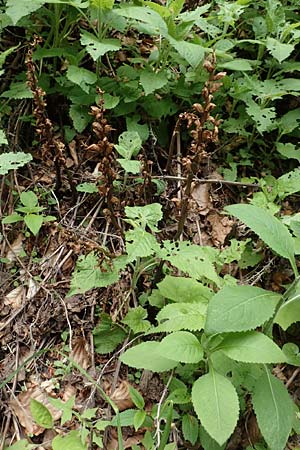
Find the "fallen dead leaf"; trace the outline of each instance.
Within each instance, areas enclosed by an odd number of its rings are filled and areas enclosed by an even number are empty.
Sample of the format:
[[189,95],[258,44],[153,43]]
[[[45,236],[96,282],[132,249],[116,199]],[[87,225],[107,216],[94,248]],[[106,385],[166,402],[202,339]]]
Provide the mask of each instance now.
[[[140,434],[133,436],[123,440],[123,445],[124,449],[130,448],[134,445],[138,445],[142,440],[144,437],[144,435],[143,434]],[[106,450],[119,450],[118,440],[114,437],[112,437],[109,441],[106,447]],[[101,449],[97,448],[99,449],[97,450],[103,450]]]
[[197,203],[198,209],[200,215],[206,215],[210,212],[213,207],[210,197],[210,187],[208,183],[193,183],[192,186],[191,195],[192,199]]
[[91,363],[90,358],[90,352],[88,343],[87,343],[86,339],[79,337],[80,338],[76,338],[72,344],[72,349],[71,358],[80,366],[85,370],[89,367]]
[[226,238],[231,231],[234,223],[231,219],[225,216],[223,216],[218,213],[214,211],[210,213],[207,217],[207,219],[211,225],[212,228],[211,233],[211,237],[214,245],[219,246],[224,244]]
[[10,306],[14,309],[17,309],[21,307],[23,303],[25,296],[25,288],[22,286],[18,286],[10,292],[4,297],[4,305],[6,306]]
[[22,245],[24,238],[23,234],[21,233],[19,233],[19,234],[15,240],[10,244],[10,248],[8,250],[6,254],[6,258],[8,259],[10,263],[14,262],[20,255],[23,250],[23,245]]

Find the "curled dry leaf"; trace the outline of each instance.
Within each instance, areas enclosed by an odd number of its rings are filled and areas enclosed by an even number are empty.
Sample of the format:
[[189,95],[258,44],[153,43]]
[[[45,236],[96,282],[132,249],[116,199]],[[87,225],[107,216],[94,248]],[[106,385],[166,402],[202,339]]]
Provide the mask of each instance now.
[[33,386],[26,391],[19,394],[15,399],[10,401],[10,405],[15,415],[16,415],[26,434],[31,434],[37,436],[44,432],[44,428],[36,424],[33,419],[31,414],[30,407],[30,400],[34,399],[46,406],[50,412],[54,420],[58,420],[62,416],[62,411],[60,411],[55,408],[49,403],[47,393],[43,390],[41,386]]
[[22,241],[23,243],[24,237],[22,233],[19,233],[19,234],[15,240],[10,244],[10,248],[8,250],[6,254],[6,258],[8,259],[10,263],[14,262],[20,255],[23,250]]
[[116,404],[120,411],[122,411],[132,407],[133,405],[129,390],[129,384],[128,382],[124,380],[118,386],[115,390],[110,397],[112,401]]
[[210,193],[209,184],[207,183],[193,183],[192,185],[191,196],[196,203],[198,207],[199,214],[202,215],[207,215],[213,207],[210,197]]
[[218,246],[224,244],[226,238],[231,231],[234,223],[229,217],[220,215],[216,212],[211,212],[207,217],[207,219],[211,225],[212,228],[211,233],[211,237],[214,245]]
[[14,309],[17,309],[21,307],[23,303],[25,296],[25,288],[22,286],[18,286],[10,292],[4,297],[4,305],[6,306],[10,306]]
[[[141,442],[144,437],[144,435],[142,434],[137,434],[137,435],[130,437],[126,438],[128,439],[123,440],[123,445],[124,449],[131,448],[132,448],[133,445],[137,445]],[[106,447],[107,450],[119,450],[118,439],[114,437],[111,438]]]
[[39,290],[40,288],[38,284],[34,279],[30,277],[29,280],[28,285],[28,289],[26,297],[29,300],[31,300],[36,294]]
[[88,343],[87,343],[86,339],[82,338],[76,338],[72,344],[72,349],[71,358],[81,367],[85,370],[90,366],[90,352]]

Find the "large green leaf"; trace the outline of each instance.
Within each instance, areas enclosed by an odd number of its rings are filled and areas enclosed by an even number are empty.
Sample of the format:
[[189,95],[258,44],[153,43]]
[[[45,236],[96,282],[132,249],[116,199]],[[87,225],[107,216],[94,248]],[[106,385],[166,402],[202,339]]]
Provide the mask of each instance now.
[[234,360],[249,363],[277,363],[286,361],[286,357],[279,347],[269,338],[264,334],[254,331],[251,331],[243,333],[234,333],[227,335],[217,349],[221,351]]
[[40,426],[44,428],[49,429],[53,428],[53,424],[54,422],[51,414],[47,407],[45,405],[38,401],[33,398],[31,398],[30,403],[30,411],[33,418],[36,423]]
[[300,321],[300,280],[298,279],[287,300],[279,309],[275,317],[274,322],[277,323],[285,330],[292,324],[296,322]]
[[160,283],[156,284],[160,292],[163,296],[176,302],[196,302],[207,303],[213,294],[212,290],[201,283],[193,279],[189,278],[181,277],[177,277],[166,275],[164,279]]
[[286,443],[292,427],[294,416],[294,404],[289,395],[287,390],[281,382],[271,374],[265,366],[265,370],[263,374],[257,381],[252,396],[252,400],[255,412],[260,430],[270,449],[273,450],[283,450]]
[[[127,18],[131,21],[135,21],[136,28],[146,33],[151,34],[160,34],[166,36],[168,32],[167,24],[160,15],[160,14],[146,6],[141,7],[137,6],[127,6],[115,10],[116,14],[120,15]],[[142,28],[137,25],[142,24]]]
[[67,70],[66,75],[67,79],[71,81],[73,83],[79,85],[84,92],[89,93],[90,89],[90,85],[96,83],[97,77],[95,73],[86,69],[72,65],[70,65]]
[[140,77],[140,82],[144,90],[146,96],[152,93],[166,85],[168,82],[167,72],[155,72],[147,70],[144,69],[141,74]]
[[155,372],[162,372],[170,370],[174,368],[178,364],[177,362],[159,354],[158,350],[160,343],[152,341],[148,341],[140,344],[127,350],[122,356],[121,354],[120,360],[131,367],[149,370]]
[[292,236],[286,227],[280,221],[280,220],[271,215],[268,211],[253,205],[241,204],[235,204],[237,205],[232,205],[225,208],[230,214],[235,216],[249,227],[275,252],[289,260],[296,274],[297,272],[294,256],[294,242]]
[[256,328],[264,323],[274,314],[276,306],[281,297],[280,295],[260,288],[245,285],[243,286],[229,286],[222,289],[210,300],[207,312],[207,318],[205,326],[205,330],[207,334],[213,334],[227,332],[247,331]]
[[199,341],[194,334],[184,331],[179,331],[171,334],[165,337],[159,344],[158,349],[158,353],[162,356],[166,356],[171,359],[175,361],[186,363],[196,363],[200,361],[203,357],[203,350]]
[[52,442],[52,446],[53,450],[87,450],[87,445],[82,443],[80,435],[78,431],[74,430],[63,436],[57,435],[53,440]]
[[192,402],[196,412],[203,426],[212,438],[220,445],[224,444],[233,432],[238,420],[239,412],[239,403],[237,394],[234,387],[228,379],[211,369],[208,374],[201,377],[194,383],[192,390]]
[[200,303],[177,303],[173,304],[169,304],[162,308],[157,315],[157,319],[160,323],[154,330],[154,332],[165,332],[178,331],[184,329],[194,331],[203,329],[206,315],[206,304]]
[[273,57],[280,63],[284,60],[288,58],[293,51],[295,47],[293,44],[288,44],[282,43],[279,41],[271,37],[267,37],[266,46],[267,48],[270,52]]
[[82,45],[86,47],[86,51],[90,54],[94,61],[96,61],[102,56],[110,51],[116,51],[120,49],[121,45],[119,39],[104,39],[100,41],[97,37],[90,33],[86,32],[82,32],[80,41]]
[[22,152],[18,152],[16,153],[12,152],[8,152],[6,153],[2,153],[0,156],[0,175],[2,175],[7,174],[9,170],[15,170],[23,166],[33,159],[32,158],[31,154]]
[[43,223],[43,216],[35,214],[26,214],[24,217],[24,221],[27,226],[34,235],[37,235]]
[[181,42],[175,39],[170,36],[167,38],[172,46],[192,67],[196,67],[203,61],[205,53],[205,48],[198,44],[181,40]]

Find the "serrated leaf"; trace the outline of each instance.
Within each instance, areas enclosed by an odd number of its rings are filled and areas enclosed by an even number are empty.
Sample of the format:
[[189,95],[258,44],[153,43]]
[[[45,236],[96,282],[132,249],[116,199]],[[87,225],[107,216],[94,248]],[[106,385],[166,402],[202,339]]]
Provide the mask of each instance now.
[[274,128],[275,124],[276,112],[274,107],[263,108],[252,100],[247,102],[246,113],[253,119],[256,124],[256,128],[261,134],[266,131],[269,131]]
[[24,221],[27,226],[31,232],[35,235],[37,235],[43,223],[43,216],[34,214],[26,214],[24,217]]
[[83,183],[82,183],[75,187],[78,192],[93,193],[97,193],[98,191],[98,189],[95,183],[87,182]]
[[199,282],[193,279],[189,278],[181,277],[177,277],[166,275],[164,279],[156,285],[157,286],[161,294],[165,297],[179,303],[188,302],[192,302],[207,303],[213,294],[212,290],[206,286]]
[[32,160],[32,156],[29,154],[21,152],[13,153],[14,152],[9,152],[7,153],[2,153],[0,156],[0,175],[4,175],[8,173],[9,170],[15,170],[23,166]]
[[225,355],[234,360],[249,363],[281,363],[286,361],[286,357],[282,351],[270,338],[263,334],[255,331],[250,331],[243,333],[232,333],[227,335],[217,349],[222,351]]
[[276,149],[280,154],[286,158],[291,159],[295,159],[299,161],[300,161],[300,148],[296,148],[296,147],[294,144],[290,143],[282,143],[278,142],[276,145]]
[[154,332],[165,332],[178,331],[184,329],[194,331],[203,329],[205,321],[206,313],[206,304],[200,303],[177,303],[173,304],[169,304],[165,306],[161,310],[157,315],[157,319],[160,323],[154,330]]
[[162,356],[166,355],[169,358],[175,361],[186,363],[195,363],[200,361],[203,357],[203,350],[201,345],[199,341],[194,334],[186,331],[179,331],[170,334],[164,338],[159,344],[158,349],[158,353]]
[[137,333],[146,332],[151,326],[150,322],[148,320],[144,320],[147,318],[147,310],[142,307],[143,306],[138,306],[138,307],[130,309],[127,314],[125,318],[121,321],[125,324],[130,327],[135,334]]
[[294,404],[289,395],[287,390],[281,382],[271,374],[265,366],[265,370],[262,376],[257,381],[252,396],[252,400],[259,427],[262,434],[270,449],[273,450],[284,450],[288,438],[291,431],[294,417]]
[[183,436],[185,440],[191,442],[192,445],[195,445],[196,442],[198,437],[199,428],[199,424],[197,419],[193,416],[189,414],[185,414],[182,419],[182,428]]
[[97,353],[101,354],[105,354],[110,353],[115,350],[117,346],[123,342],[126,336],[126,332],[120,327],[114,323],[108,315],[102,314],[100,324],[93,331],[95,348]]
[[267,320],[271,318],[275,311],[276,306],[281,298],[281,295],[257,287],[243,285],[245,286],[231,286],[225,287],[212,297],[208,306],[205,330],[207,334],[213,334],[227,332],[234,332],[250,330],[264,324]]
[[247,59],[236,58],[231,61],[222,63],[218,63],[218,67],[220,67],[223,69],[231,70],[236,71],[251,71],[254,69],[253,68]]
[[127,173],[138,174],[141,172],[141,162],[139,161],[118,158],[117,160],[121,166]]
[[95,73],[81,67],[78,67],[73,65],[69,65],[66,75],[67,79],[73,83],[76,84],[81,87],[81,88],[84,92],[89,93],[90,89],[90,85],[92,85],[96,83],[97,77]]
[[296,272],[294,256],[294,242],[292,236],[286,227],[278,219],[274,217],[267,211],[254,205],[236,204],[224,208],[226,211],[235,216],[249,227],[275,252],[281,256],[287,258]]
[[123,363],[135,368],[149,370],[155,372],[162,372],[170,370],[177,366],[177,362],[160,355],[158,351],[159,342],[148,341],[140,344],[127,350],[120,358]]
[[72,407],[73,408],[75,404],[75,396],[73,395],[65,402],[59,399],[49,397],[48,399],[49,403],[53,405],[56,408],[62,411],[63,413],[61,417],[61,426],[63,426],[67,421],[71,420],[73,413]]
[[80,133],[85,129],[90,122],[91,120],[91,116],[87,113],[89,112],[80,105],[71,104],[69,111],[69,114],[72,120],[75,130]]
[[267,49],[268,49],[273,57],[280,63],[289,57],[290,55],[293,51],[295,47],[293,44],[288,44],[282,43],[279,41],[271,37],[267,37],[266,44]]
[[23,216],[15,213],[10,215],[2,219],[2,223],[5,224],[9,224],[18,222],[23,220]]
[[210,436],[202,425],[201,425],[199,430],[199,434],[201,445],[202,446],[204,450],[224,450],[226,446],[226,442],[221,446]]
[[82,45],[86,47],[86,51],[90,54],[94,61],[96,61],[105,54],[110,51],[118,51],[121,47],[121,42],[117,39],[104,39],[100,41],[96,36],[90,33],[86,32],[82,32],[80,41]]
[[125,211],[127,219],[131,219],[130,223],[136,226],[140,226],[144,228],[147,226],[153,231],[158,231],[157,226],[158,222],[163,218],[162,210],[162,206],[157,203],[153,203],[148,205],[140,207],[141,206],[129,207],[125,207]]
[[[7,145],[8,143],[6,136],[4,131],[0,129],[0,145]],[[0,164],[0,174],[1,172],[1,162]]]
[[292,324],[296,322],[300,321],[300,284],[299,279],[296,282],[295,286],[285,303],[282,304],[277,313],[274,319],[274,322],[277,323],[285,330]]
[[237,394],[235,389],[228,379],[211,369],[208,374],[201,377],[195,381],[192,390],[192,402],[195,410],[202,424],[211,437],[220,445],[224,444],[233,432],[237,423],[239,414],[239,403]]
[[278,185],[279,199],[283,199],[287,196],[300,191],[300,169],[298,168],[297,168],[292,171],[285,174],[278,178],[277,183],[278,181]]
[[36,446],[31,444],[25,439],[21,439],[14,444],[10,446],[8,447],[10,448],[5,448],[5,450],[30,450],[35,448]]
[[87,450],[87,445],[83,444],[81,440],[80,433],[75,430],[70,432],[64,436],[59,436],[61,435],[56,436],[52,441],[52,449],[55,450]]
[[29,207],[33,207],[37,205],[38,203],[38,199],[35,193],[31,191],[24,191],[26,192],[22,192],[20,196],[20,199],[23,205]]
[[145,70],[143,70],[140,76],[140,82],[144,90],[146,96],[152,93],[166,85],[168,82],[167,72],[156,72]]
[[125,131],[119,136],[118,140],[118,144],[114,145],[119,154],[124,158],[130,160],[132,156],[137,156],[140,150],[142,145],[142,141],[139,135],[136,131]]
[[[136,21],[134,25],[139,29],[149,34],[160,34],[164,36],[168,35],[168,30],[166,22],[163,19],[157,12],[147,7],[130,6],[126,6],[115,11],[117,14],[127,18],[127,19]],[[138,25],[142,25],[142,27]]]
[[127,242],[126,246],[126,250],[128,255],[131,260],[141,257],[146,257],[150,256],[159,251],[159,246],[157,242],[155,237],[151,233],[147,232],[140,228],[136,228],[135,230],[132,230],[125,233],[126,241]]
[[13,25],[16,25],[21,18],[26,16],[40,8],[45,2],[44,0],[23,0],[22,2],[14,0],[7,0],[6,7],[6,14],[12,19]]
[[33,98],[33,95],[31,91],[25,82],[15,82],[10,84],[9,90],[6,91],[1,93],[0,97],[11,99],[20,99]]
[[40,402],[32,398],[30,400],[30,410],[32,417],[36,423],[40,426],[44,428],[49,429],[53,428],[53,420],[52,416],[50,412],[46,406]]

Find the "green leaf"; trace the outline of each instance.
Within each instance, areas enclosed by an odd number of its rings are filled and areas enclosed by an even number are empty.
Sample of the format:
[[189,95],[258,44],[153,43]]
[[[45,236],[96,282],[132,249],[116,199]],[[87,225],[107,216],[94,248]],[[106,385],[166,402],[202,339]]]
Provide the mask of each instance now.
[[8,224],[15,223],[21,221],[23,221],[23,216],[15,213],[10,215],[2,219],[2,223],[4,224]]
[[[129,426],[133,426],[134,424],[134,418],[137,411],[136,409],[129,409],[124,411],[123,411],[117,415],[113,417],[113,418],[110,423],[110,425],[114,426],[118,426],[118,418],[120,421],[120,423],[122,427]],[[146,416],[145,418],[145,422],[144,426],[150,427],[152,425],[150,417]]]
[[[0,129],[0,145],[7,145],[8,143],[6,136],[4,131]],[[1,167],[1,162],[0,161],[0,165]],[[1,170],[1,169],[0,167],[0,172]]]
[[155,237],[151,233],[147,232],[140,228],[136,228],[125,233],[126,240],[127,244],[126,245],[126,249],[128,256],[130,260],[134,260],[137,258],[146,257],[150,256],[159,251],[159,245],[157,242]]
[[262,134],[263,132],[272,130],[276,125],[274,120],[276,117],[276,112],[274,107],[263,108],[252,100],[247,101],[246,113],[253,119],[256,124],[257,130]]
[[92,117],[88,114],[88,110],[79,105],[72,104],[69,110],[69,114],[72,120],[75,130],[80,133],[85,129],[90,122]]
[[195,381],[192,390],[192,402],[196,412],[203,426],[212,438],[220,445],[226,442],[234,430],[238,420],[239,412],[239,403],[237,394],[235,389],[228,379],[211,369],[208,374],[201,377]]
[[62,400],[49,397],[48,399],[49,403],[53,405],[56,408],[62,411],[63,413],[60,422],[62,427],[66,422],[71,420],[73,413],[73,408],[75,404],[75,396],[71,396],[66,402],[63,402]]
[[234,360],[249,363],[281,363],[286,361],[286,357],[282,351],[270,338],[263,334],[255,331],[251,331],[243,333],[236,333],[228,334],[217,348],[217,350],[221,350],[225,355]]
[[101,314],[101,320],[100,325],[93,330],[95,348],[97,353],[101,354],[105,354],[110,353],[115,350],[117,346],[123,342],[126,336],[125,331],[119,326],[112,322],[111,318],[105,314]]
[[13,25],[16,25],[21,18],[26,16],[40,8],[45,2],[45,0],[25,0],[21,1],[11,0],[7,0],[6,7],[6,14],[12,19]]
[[202,425],[201,425],[199,430],[199,434],[201,445],[202,446],[204,450],[224,450],[226,446],[226,443],[225,443],[221,446],[210,436]]
[[213,334],[227,332],[234,332],[250,330],[264,324],[267,320],[271,318],[275,311],[276,306],[281,298],[281,295],[256,287],[243,285],[245,286],[231,286],[225,287],[212,297],[209,303],[207,313],[207,318],[204,331],[208,334]]
[[266,44],[267,49],[268,49],[273,57],[280,63],[289,57],[290,55],[293,51],[295,47],[294,45],[290,44],[285,44],[271,37],[267,37]]
[[59,436],[61,435],[56,436],[52,441],[52,449],[55,450],[87,450],[87,445],[83,444],[81,440],[80,433],[75,430],[70,432],[64,436]]
[[289,395],[287,390],[281,382],[271,374],[265,366],[265,370],[262,376],[257,380],[252,397],[252,401],[260,430],[264,438],[271,450],[284,450],[288,438],[291,431],[294,417],[294,404]]
[[155,72],[147,70],[143,70],[140,76],[140,82],[144,90],[146,96],[152,93],[166,85],[168,82],[168,77],[166,72]]
[[279,178],[278,177],[277,183],[278,181],[278,185],[279,199],[283,199],[287,196],[300,191],[300,169],[296,167],[293,171],[286,173]]
[[29,229],[33,234],[33,235],[37,235],[43,223],[43,216],[34,214],[26,214],[24,217],[24,221],[27,226]]
[[200,330],[204,328],[204,326],[206,315],[206,304],[200,303],[178,303],[174,304],[169,304],[165,306],[161,309],[157,315],[157,320],[161,323],[155,328],[154,328],[153,332],[165,332],[178,331],[184,329],[192,331]]
[[5,450],[30,450],[35,448],[37,446],[35,445],[29,444],[29,442],[25,439],[21,439],[14,444],[8,447],[5,447]]
[[31,191],[25,191],[27,192],[22,192],[20,196],[20,199],[23,205],[28,207],[30,208],[36,206],[38,203],[38,199],[35,193]]
[[137,408],[142,409],[144,408],[145,404],[144,400],[141,394],[134,388],[130,385],[129,384],[129,388],[130,396],[134,404]]
[[194,363],[198,362],[203,359],[203,350],[199,341],[194,334],[184,331],[177,331],[165,337],[160,343],[158,347],[158,353],[162,356],[167,355],[171,359],[175,361],[187,363]]
[[213,294],[212,290],[201,283],[193,279],[189,278],[181,277],[177,277],[166,275],[164,279],[156,285],[163,296],[176,302],[196,302],[207,303]]
[[134,24],[136,28],[141,30],[149,34],[160,34],[164,36],[168,35],[168,30],[167,26],[165,22],[157,12],[153,10],[148,7],[130,6],[126,6],[115,11],[117,14],[127,18],[131,21],[136,21]]
[[140,344],[127,350],[120,358],[123,363],[135,368],[149,370],[155,372],[161,372],[168,371],[172,369],[177,366],[177,362],[169,359],[159,354],[158,350],[160,343],[156,342],[149,341]]
[[181,41],[177,40],[173,38],[169,35],[167,38],[174,49],[195,69],[203,61],[205,53],[205,48],[198,44],[181,40]]
[[222,63],[218,63],[218,67],[219,67],[223,69],[235,71],[251,71],[254,69],[253,68],[247,59],[236,58],[231,61]]
[[30,400],[30,410],[33,420],[40,426],[44,428],[49,429],[53,428],[53,424],[54,424],[52,416],[50,412],[46,406],[40,402],[32,398]]
[[126,159],[121,159],[119,158],[115,160],[117,160],[121,166],[127,173],[138,174],[141,172],[141,162],[139,161],[134,161]]
[[224,208],[226,211],[235,216],[249,227],[275,252],[281,256],[287,258],[296,272],[294,256],[294,242],[292,236],[288,230],[280,221],[265,210],[253,205],[237,204]]
[[138,306],[138,307],[130,309],[127,314],[126,317],[121,321],[125,324],[132,330],[134,334],[145,332],[151,327],[151,323],[147,320],[145,320],[147,317],[147,310],[142,307],[143,306]]
[[25,82],[15,82],[10,84],[9,90],[1,93],[0,97],[17,100],[18,99],[34,98],[33,97],[33,95],[31,91]]
[[12,153],[14,152],[7,152],[9,153],[4,153],[0,154],[0,175],[4,175],[8,173],[10,169],[11,170],[15,170],[23,166],[32,160],[32,158],[31,154],[29,154],[22,152]]
[[97,77],[95,73],[81,67],[73,66],[75,65],[70,65],[67,70],[66,75],[67,79],[73,83],[76,84],[81,87],[81,88],[84,92],[89,93],[90,89],[90,85],[92,85],[96,83]]
[[91,5],[97,8],[102,9],[106,9],[110,10],[113,8],[115,0],[90,0]]
[[104,108],[107,109],[112,109],[116,107],[119,103],[120,101],[120,97],[108,94],[109,93],[104,93],[103,96],[104,104]]
[[97,193],[98,191],[98,189],[95,183],[87,182],[83,183],[82,183],[75,187],[78,192],[93,193]]
[[194,446],[196,442],[198,437],[199,428],[199,424],[197,419],[193,416],[189,414],[185,414],[182,419],[182,428],[183,436],[185,440],[190,442]]
[[80,41],[82,45],[86,47],[86,51],[90,54],[94,61],[97,61],[100,57],[104,55],[110,51],[118,51],[121,47],[121,42],[117,39],[104,39],[100,41],[97,37],[90,33],[85,31],[81,33],[81,37]]
[[279,324],[284,331],[292,324],[296,322],[300,321],[300,283],[299,279],[298,279],[291,293],[285,302],[281,306],[278,311],[275,317],[274,322]]
[[286,158],[291,159],[295,159],[299,161],[300,161],[300,148],[296,148],[296,147],[294,144],[290,143],[282,143],[278,142],[276,145],[276,149],[280,154]]
[[135,226],[140,226],[144,228],[147,226],[153,231],[158,231],[157,226],[158,222],[163,218],[162,210],[162,206],[157,203],[153,203],[145,206],[125,207],[125,213],[127,218],[130,219],[129,223]]
[[282,349],[282,350],[286,357],[287,363],[296,366],[300,366],[300,354],[299,349],[297,345],[293,343],[287,343],[286,345],[285,343]]
[[115,145],[115,147],[119,154],[124,158],[129,160],[133,156],[137,156],[140,150],[142,145],[142,141],[139,135],[136,131],[125,131],[119,136],[118,141],[119,143]]
[[145,420],[146,416],[146,412],[144,410],[140,410],[135,413],[133,421],[133,425],[136,431],[142,426]]

